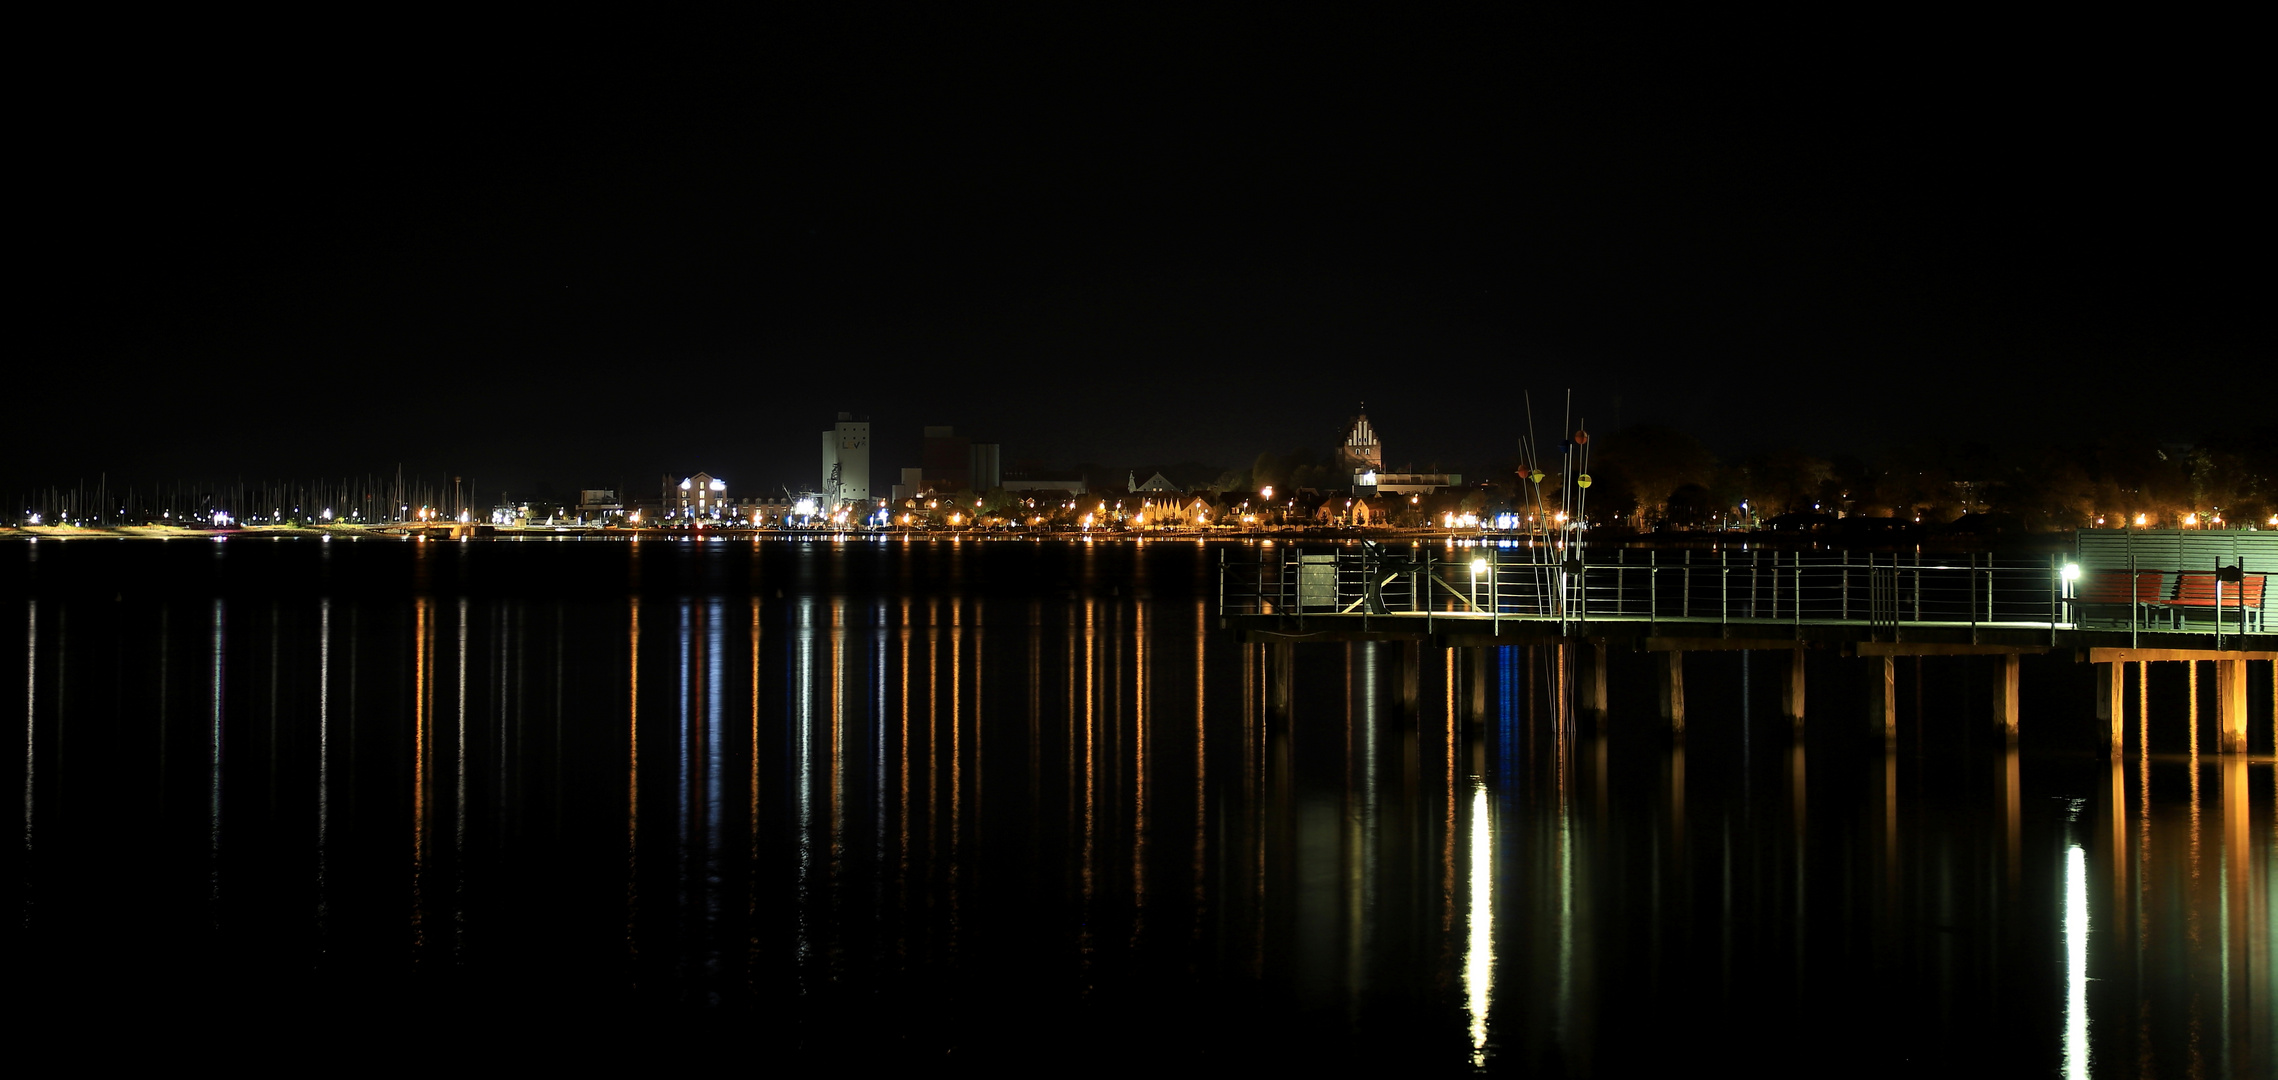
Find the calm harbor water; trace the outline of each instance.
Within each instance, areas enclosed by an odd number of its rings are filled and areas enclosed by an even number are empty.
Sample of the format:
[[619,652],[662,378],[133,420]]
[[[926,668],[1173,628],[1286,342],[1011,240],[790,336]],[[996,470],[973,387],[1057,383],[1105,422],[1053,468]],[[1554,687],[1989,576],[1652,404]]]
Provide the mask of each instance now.
[[2147,744],[2116,765],[2096,750],[2070,659],[2028,668],[2022,747],[1994,740],[1970,660],[1933,659],[1903,675],[1898,747],[1870,737],[1840,659],[1814,657],[1809,730],[1799,738],[1775,710],[1782,656],[1700,655],[1688,660],[1689,733],[1675,745],[1652,718],[1651,685],[1616,658],[1613,714],[1600,723],[1562,709],[1555,649],[1245,644],[1215,627],[1216,551],[1195,543],[269,541],[53,541],[0,544],[0,587],[23,803],[12,964],[27,1026],[102,1015],[142,1035],[431,1058],[441,1045],[534,1058],[1030,1061],[1248,1066],[1368,1062],[1414,1071],[1597,1074],[1716,1061],[1810,1072],[2270,1076],[2278,1014],[2270,957],[2278,842],[2278,762],[2217,756],[2177,664],[2145,689]]

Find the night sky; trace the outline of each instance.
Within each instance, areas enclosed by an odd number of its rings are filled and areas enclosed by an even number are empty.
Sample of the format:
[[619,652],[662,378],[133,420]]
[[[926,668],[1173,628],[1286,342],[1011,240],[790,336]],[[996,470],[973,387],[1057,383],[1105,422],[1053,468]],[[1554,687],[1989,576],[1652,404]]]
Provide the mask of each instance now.
[[706,468],[751,492],[816,482],[817,431],[846,409],[873,419],[876,485],[915,463],[923,424],[1002,443],[1006,464],[1141,466],[1191,460],[1242,468],[1260,451],[1329,445],[1364,398],[1395,466],[1483,469],[1512,455],[1526,389],[1548,437],[1568,387],[1593,429],[1670,422],[1732,455],[1791,444],[1822,452],[1928,440],[2047,440],[2099,434],[2186,442],[2268,417],[2268,350],[2249,345],[2249,295],[2266,292],[2260,156],[2270,126],[2244,29],[2209,23],[1950,22],[1669,22],[1645,11],[1593,26],[1456,20],[1422,8],[1364,22],[1305,7],[1259,17],[1126,15],[1068,4],[1056,16],[878,8],[828,24],[338,22],[59,26],[35,42],[20,104],[21,310],[34,330],[10,363],[14,420],[0,487],[182,478],[468,473],[483,490],[629,485]]

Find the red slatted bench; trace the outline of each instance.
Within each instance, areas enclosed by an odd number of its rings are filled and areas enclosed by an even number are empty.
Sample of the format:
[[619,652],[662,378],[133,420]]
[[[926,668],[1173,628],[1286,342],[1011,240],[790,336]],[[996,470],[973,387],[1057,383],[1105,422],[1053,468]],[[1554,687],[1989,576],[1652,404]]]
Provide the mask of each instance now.
[[[2172,592],[2161,604],[2171,611],[2178,628],[2188,616],[2199,612],[2216,613],[2218,574],[2210,571],[2187,571],[2178,574]],[[2243,609],[2246,628],[2257,631],[2261,628],[2263,611],[2265,574],[2246,574],[2241,581],[2221,582],[2220,596],[2221,614],[2227,618]]]
[[2147,616],[2151,607],[2161,602],[2163,572],[2158,570],[2134,570],[2134,587],[2131,594],[2129,570],[2099,570],[2087,572],[2075,586],[2072,600],[2076,613],[2076,621],[2083,621],[2092,615],[2099,618],[2109,617],[2126,623],[2130,607],[2142,608]]

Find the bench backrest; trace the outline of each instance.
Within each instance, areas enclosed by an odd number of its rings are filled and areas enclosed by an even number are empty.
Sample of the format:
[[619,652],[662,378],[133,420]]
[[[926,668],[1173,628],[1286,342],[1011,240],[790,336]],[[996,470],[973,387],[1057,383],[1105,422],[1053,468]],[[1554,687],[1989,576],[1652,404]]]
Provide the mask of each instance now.
[[2155,603],[2159,601],[2163,574],[2157,570],[2140,570],[2134,572],[2134,586],[2132,598],[2130,592],[2129,572],[2120,570],[2089,571],[2075,588],[2074,602],[2098,604]]
[[[2217,578],[2214,572],[2189,571],[2178,574],[2170,604],[2182,606],[2214,606],[2217,601]],[[2240,582],[2224,583],[2221,592],[2221,606],[2225,608],[2245,607],[2258,609],[2263,606],[2265,575],[2249,574]]]

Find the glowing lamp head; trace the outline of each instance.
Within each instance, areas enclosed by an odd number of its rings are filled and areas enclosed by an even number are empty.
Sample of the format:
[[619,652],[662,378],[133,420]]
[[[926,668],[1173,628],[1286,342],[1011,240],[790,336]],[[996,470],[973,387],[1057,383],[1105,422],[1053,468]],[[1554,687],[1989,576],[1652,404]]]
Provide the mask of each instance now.
[[1473,575],[1478,575],[1486,572],[1487,568],[1487,561],[1482,557],[1477,557],[1472,560],[1470,568]]
[[2062,568],[2062,574],[2063,580],[2069,583],[2078,581],[2082,575],[2081,567],[2077,564],[2067,563]]

